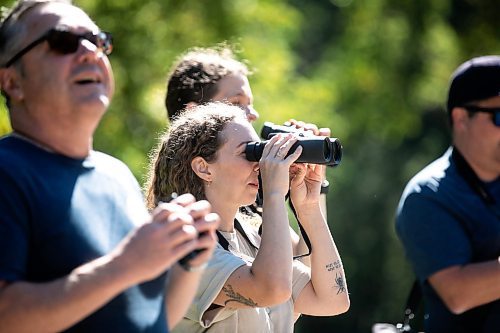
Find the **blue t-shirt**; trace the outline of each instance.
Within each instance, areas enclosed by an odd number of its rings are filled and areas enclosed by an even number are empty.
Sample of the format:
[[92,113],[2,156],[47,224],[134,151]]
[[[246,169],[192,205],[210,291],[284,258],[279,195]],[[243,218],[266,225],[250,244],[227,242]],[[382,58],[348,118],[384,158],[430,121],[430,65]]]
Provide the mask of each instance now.
[[[84,159],[74,159],[46,151],[22,139],[8,135],[0,140],[0,280],[39,282],[51,281],[69,274],[74,268],[108,253],[134,228],[145,221],[147,213],[138,183],[129,170],[122,162],[105,154],[93,151]],[[129,288],[67,331],[75,332],[168,332],[164,302],[165,273],[154,280]]]
[[415,272],[422,285],[426,310],[426,332],[500,332],[500,300],[475,308],[460,315],[455,315],[450,312],[427,281],[428,277],[441,270],[452,266],[494,260],[500,256],[500,178],[484,185],[497,203],[489,205],[475,192],[460,174],[452,157],[451,147],[445,154],[418,173],[406,186],[397,210],[396,229]]

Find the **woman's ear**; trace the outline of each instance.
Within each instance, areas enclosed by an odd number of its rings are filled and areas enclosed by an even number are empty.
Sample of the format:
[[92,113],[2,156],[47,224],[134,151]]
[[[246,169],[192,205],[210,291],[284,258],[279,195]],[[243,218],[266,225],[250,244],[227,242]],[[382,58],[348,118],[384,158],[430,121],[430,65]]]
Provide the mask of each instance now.
[[191,167],[198,177],[205,181],[210,182],[212,181],[212,176],[209,165],[204,158],[198,156],[194,158],[191,162]]

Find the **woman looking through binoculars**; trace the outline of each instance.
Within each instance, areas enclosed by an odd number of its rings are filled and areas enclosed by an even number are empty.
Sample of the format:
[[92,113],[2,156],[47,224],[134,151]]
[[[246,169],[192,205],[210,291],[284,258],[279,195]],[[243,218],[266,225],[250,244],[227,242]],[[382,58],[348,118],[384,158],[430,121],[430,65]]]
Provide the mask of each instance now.
[[[169,197],[172,192],[182,193],[190,192],[198,199],[207,199],[221,218],[218,236],[226,241],[227,249],[219,244],[204,273],[194,301],[184,318],[173,332],[219,332],[223,331],[254,332],[292,332],[294,323],[300,314],[324,316],[334,315],[348,311],[349,301],[341,259],[320,208],[319,200],[321,183],[324,166],[294,163],[300,155],[301,147],[286,158],[288,151],[297,139],[293,134],[279,134],[270,139],[264,148],[260,162],[248,161],[245,156],[246,143],[260,140],[257,134],[245,117],[240,108],[220,103],[210,103],[187,110],[175,119],[159,143],[151,162],[147,197],[150,208]],[[293,258],[285,196],[289,190],[291,199],[301,223],[311,242],[312,248],[310,268]],[[253,227],[239,221],[238,207],[253,204],[259,188],[258,176],[261,173],[264,198],[261,236]],[[235,232],[235,224],[241,225],[245,233]]]

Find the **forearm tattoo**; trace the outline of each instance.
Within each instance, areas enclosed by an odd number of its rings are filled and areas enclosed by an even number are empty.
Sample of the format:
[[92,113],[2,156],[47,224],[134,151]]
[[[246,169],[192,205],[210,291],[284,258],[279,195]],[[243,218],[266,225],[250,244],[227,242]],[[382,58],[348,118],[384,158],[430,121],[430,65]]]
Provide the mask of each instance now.
[[240,294],[234,291],[233,287],[229,284],[228,283],[227,287],[223,287],[222,290],[226,295],[229,299],[223,304],[226,305],[231,302],[236,302],[252,307],[258,307],[258,304],[254,302],[251,298],[247,298]]
[[340,269],[342,265],[341,264],[340,260],[338,260],[334,262],[326,265],[327,266],[325,266],[328,272],[333,271],[337,269]]
[[344,277],[341,275],[343,274],[336,273],[335,282],[335,288],[337,288],[337,295],[340,293],[344,293],[346,292],[346,288],[344,280]]
[[[346,292],[346,288],[344,280],[342,273],[336,272],[335,280],[335,284],[334,286],[337,290],[337,294]],[[339,260],[338,260],[334,262],[326,265],[325,268],[326,268],[328,272],[332,272],[342,267],[341,261]]]

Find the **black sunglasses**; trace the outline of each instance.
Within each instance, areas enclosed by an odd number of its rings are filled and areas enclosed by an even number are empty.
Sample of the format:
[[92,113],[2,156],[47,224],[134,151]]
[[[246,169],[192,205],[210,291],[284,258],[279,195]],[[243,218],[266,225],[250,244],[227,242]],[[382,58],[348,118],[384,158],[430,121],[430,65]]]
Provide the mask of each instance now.
[[471,105],[467,105],[462,107],[466,109],[466,110],[472,113],[478,112],[482,112],[489,113],[493,115],[493,122],[496,126],[500,126],[500,107],[493,108],[489,108],[476,106]]
[[5,68],[10,66],[23,56],[25,54],[37,45],[45,41],[47,41],[51,50],[60,54],[68,54],[75,53],[78,49],[81,39],[86,39],[101,49],[103,53],[107,55],[111,54],[113,46],[112,43],[112,37],[110,33],[106,32],[96,32],[98,33],[89,32],[82,34],[78,34],[65,30],[53,28],[21,50],[8,61],[4,65]]

